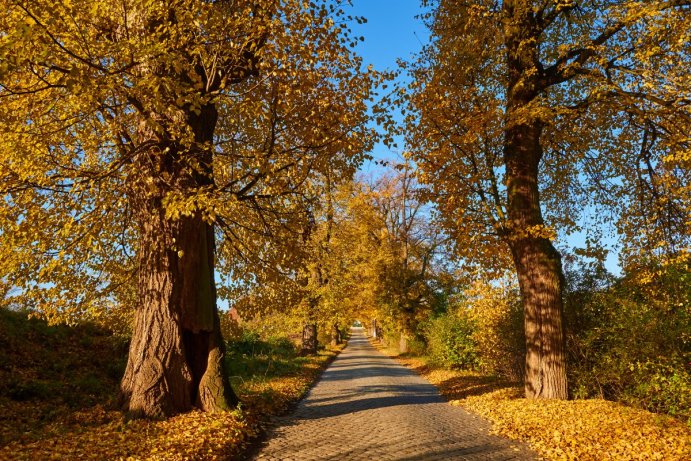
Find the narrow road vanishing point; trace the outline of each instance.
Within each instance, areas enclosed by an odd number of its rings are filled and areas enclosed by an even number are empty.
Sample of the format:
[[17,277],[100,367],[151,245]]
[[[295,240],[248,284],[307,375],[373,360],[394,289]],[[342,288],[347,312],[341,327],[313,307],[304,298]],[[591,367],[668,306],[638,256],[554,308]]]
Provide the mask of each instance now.
[[527,460],[538,458],[524,445],[489,433],[490,424],[485,420],[445,401],[434,387],[421,377],[380,352],[369,343],[361,329],[353,329],[349,344],[324,373],[321,379],[291,415],[277,419],[265,442],[256,456],[255,460],[469,460]]

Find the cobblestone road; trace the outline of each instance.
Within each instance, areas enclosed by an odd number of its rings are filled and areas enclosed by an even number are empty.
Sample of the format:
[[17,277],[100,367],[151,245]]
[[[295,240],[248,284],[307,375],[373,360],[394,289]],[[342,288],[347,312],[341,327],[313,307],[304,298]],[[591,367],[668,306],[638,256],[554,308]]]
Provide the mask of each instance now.
[[479,417],[446,403],[434,387],[421,377],[380,352],[371,345],[360,330],[354,329],[348,346],[323,374],[322,378],[291,415],[277,419],[255,460],[452,460],[524,460],[537,458],[525,446],[488,433],[489,423]]

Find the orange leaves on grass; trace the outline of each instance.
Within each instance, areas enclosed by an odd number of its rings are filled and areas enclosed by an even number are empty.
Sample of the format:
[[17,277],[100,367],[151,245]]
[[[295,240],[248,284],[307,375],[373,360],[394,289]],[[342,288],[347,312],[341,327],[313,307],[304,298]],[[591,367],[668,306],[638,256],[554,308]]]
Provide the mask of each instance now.
[[258,376],[233,385],[247,409],[246,414],[249,420],[259,419],[266,415],[274,415],[283,413],[290,408],[291,404],[299,400],[309,389],[318,378],[321,373],[332,360],[346,345],[342,344],[338,346],[331,346],[325,350],[319,351],[318,355],[300,358],[303,362],[298,371],[294,374],[266,379]]
[[240,455],[248,443],[260,432],[263,420],[268,416],[283,413],[305,393],[342,346],[334,350],[321,351],[318,356],[301,359],[299,370],[290,375],[265,379],[259,376],[246,376],[235,387],[242,398],[242,408],[231,412],[207,413],[196,411],[178,415],[163,421],[137,420],[127,420],[121,412],[108,411],[99,406],[83,411],[77,411],[52,423],[42,432],[37,432],[31,440],[18,439],[0,449],[0,460],[34,461],[74,459],[85,460],[161,461],[214,460],[226,460]]
[[78,416],[86,424],[93,419],[95,424],[86,425],[80,430],[25,445],[14,442],[0,450],[0,459],[32,460],[71,459],[94,460],[112,459],[133,460],[192,460],[201,459],[208,460],[225,459],[239,450],[254,432],[239,411],[210,414],[196,411],[179,415],[163,421],[133,420],[127,422],[121,413],[112,411],[108,412],[96,408],[89,412],[83,412]]

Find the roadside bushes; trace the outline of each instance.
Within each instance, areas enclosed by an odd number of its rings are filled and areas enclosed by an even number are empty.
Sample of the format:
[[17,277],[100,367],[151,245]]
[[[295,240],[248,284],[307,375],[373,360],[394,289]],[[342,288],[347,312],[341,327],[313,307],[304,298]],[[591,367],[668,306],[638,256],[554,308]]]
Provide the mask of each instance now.
[[479,358],[479,367],[482,372],[503,377],[515,382],[522,381],[524,374],[525,350],[525,338],[523,324],[523,314],[517,287],[510,285],[493,285],[477,282],[467,291],[468,301],[468,311],[476,326],[472,337],[477,346]]
[[674,265],[650,264],[631,269],[622,279],[616,280],[600,268],[585,268],[567,273],[569,291],[566,300],[567,341],[570,381],[573,396],[577,398],[596,397],[620,401],[653,411],[666,413],[691,421],[691,276],[688,269]]
[[[570,393],[573,398],[599,398],[618,401],[659,413],[666,413],[691,422],[691,273],[685,260],[679,263],[666,264],[640,263],[635,267],[629,267],[624,276],[617,278],[608,273],[602,266],[572,265],[566,272],[565,320]],[[425,325],[426,352],[432,362],[445,367],[469,369],[519,382],[523,377],[525,350],[522,308],[517,290],[513,286],[477,282],[464,291],[462,298],[451,302],[446,311],[429,320]]]
[[448,311],[429,321],[426,328],[427,352],[433,362],[443,366],[481,371],[487,374],[502,376],[512,381],[522,380],[525,348],[522,311],[517,292],[514,288],[500,285],[493,285],[477,282],[464,292],[464,297],[452,302]]
[[447,312],[429,321],[426,329],[427,337],[427,352],[433,363],[443,366],[453,368],[476,369],[479,364],[479,353],[477,345],[473,338],[473,334],[477,327],[465,310],[454,312]]

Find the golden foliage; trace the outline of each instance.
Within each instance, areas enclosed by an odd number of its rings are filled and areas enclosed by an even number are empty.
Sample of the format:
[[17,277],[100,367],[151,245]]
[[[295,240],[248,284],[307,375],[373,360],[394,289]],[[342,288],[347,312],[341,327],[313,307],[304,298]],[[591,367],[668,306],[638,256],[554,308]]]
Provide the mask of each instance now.
[[467,315],[474,321],[475,327],[472,338],[476,346],[480,360],[480,369],[489,374],[497,374],[517,380],[521,379],[524,373],[525,339],[523,332],[523,310],[515,283],[500,283],[490,284],[485,281],[479,280],[470,285],[468,289],[464,292],[466,299],[461,309],[467,309]]
[[[344,182],[334,187],[326,206],[316,207],[308,239],[301,250],[304,267],[300,271],[254,286],[234,304],[242,317],[259,317],[267,312],[272,314],[266,317],[276,319],[288,312],[295,318],[309,320],[330,329],[333,324],[350,325],[356,318],[365,321],[376,318],[390,330],[414,332],[418,323],[424,319],[435,306],[436,298],[450,280],[449,263],[441,257],[445,250],[446,238],[431,222],[426,201],[422,199],[410,163],[396,166],[370,183],[364,178]],[[281,317],[284,322],[292,321]]]
[[[344,11],[328,1],[172,2],[129,0],[123,2],[74,0],[20,2],[3,0],[0,4],[0,151],[0,278],[12,288],[16,304],[29,306],[52,320],[72,322],[136,304],[137,257],[142,243],[137,219],[139,198],[154,199],[160,215],[171,223],[192,215],[216,226],[218,271],[230,278],[229,286],[254,277],[251,270],[261,266],[285,267],[295,260],[295,243],[305,220],[304,203],[317,195],[311,179],[315,172],[331,171],[333,175],[350,177],[377,135],[367,125],[367,101],[380,75],[365,68],[353,51]],[[202,125],[210,131],[208,139],[199,137],[199,120],[211,114]],[[151,172],[137,163],[145,151],[152,166]]]
[[[484,271],[507,266],[510,255],[499,241],[512,242],[527,235],[550,239],[579,230],[598,238],[600,226],[615,226],[627,243],[624,253],[634,260],[638,251],[675,252],[689,242],[689,128],[691,121],[688,68],[691,18],[687,2],[642,1],[602,2],[512,2],[440,0],[423,2],[431,8],[425,17],[433,38],[414,61],[405,65],[414,81],[399,97],[409,108],[405,124],[410,155],[419,164],[421,181],[428,185],[447,231],[456,239],[458,254]],[[508,176],[505,154],[511,153],[504,134],[514,126],[536,122],[541,127],[537,143],[540,147],[539,178],[540,200],[546,222],[527,227],[517,226],[510,216]]]

